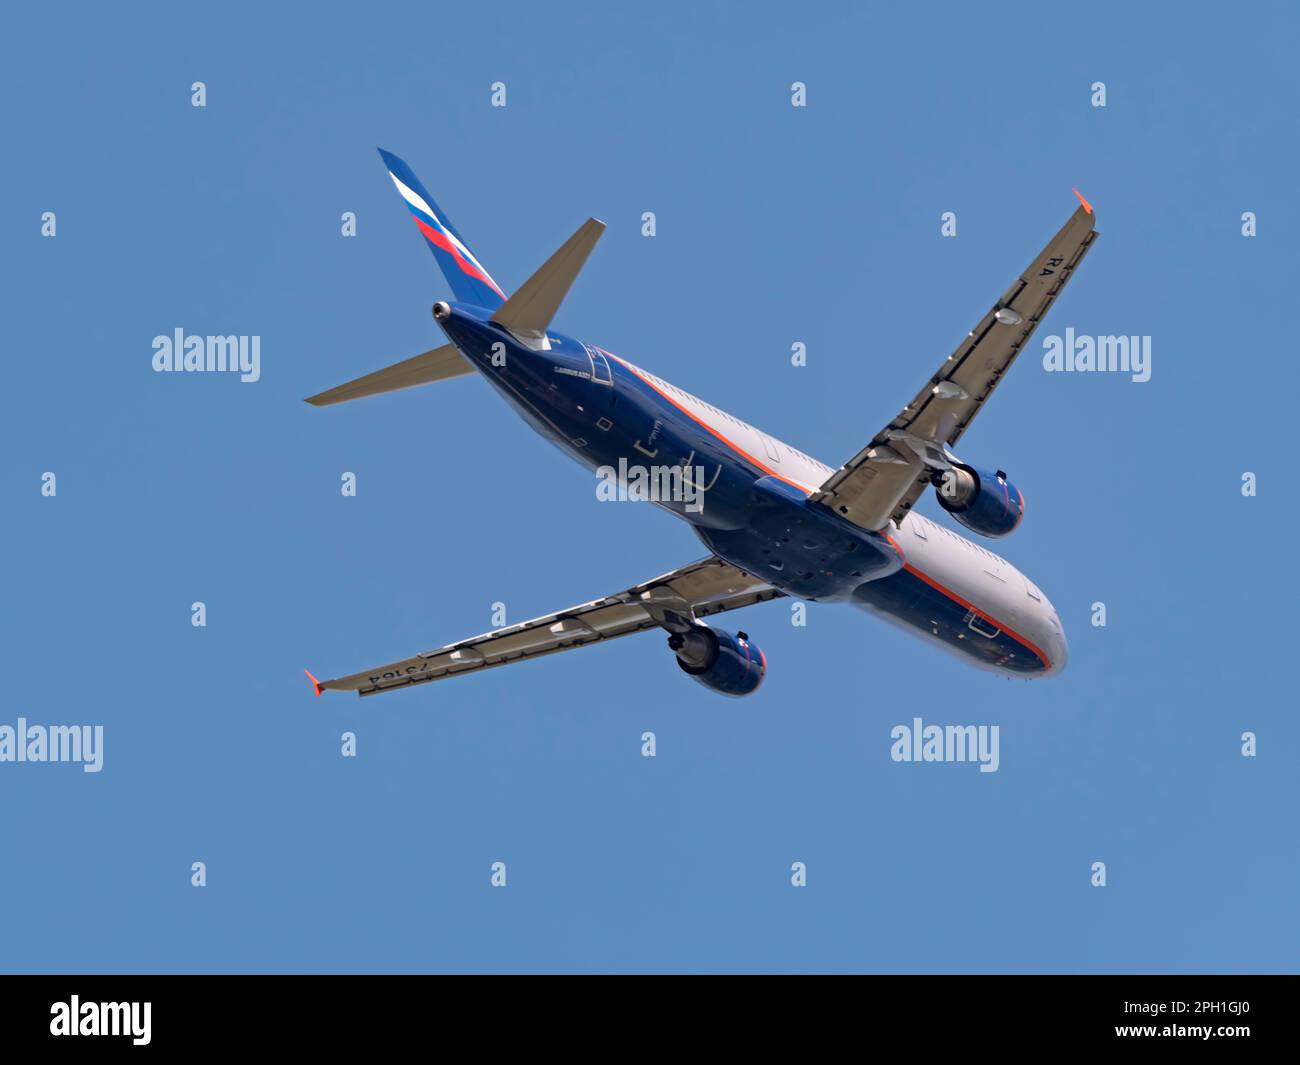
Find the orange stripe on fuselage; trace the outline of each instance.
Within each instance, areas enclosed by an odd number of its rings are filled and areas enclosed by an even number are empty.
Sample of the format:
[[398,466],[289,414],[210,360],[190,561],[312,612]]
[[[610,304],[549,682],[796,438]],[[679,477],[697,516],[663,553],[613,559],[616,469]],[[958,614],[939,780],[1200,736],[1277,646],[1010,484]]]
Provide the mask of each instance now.
[[1026,638],[1007,626],[996,618],[980,609],[955,592],[949,589],[910,563],[906,563],[903,568],[914,576],[952,600],[963,606],[1010,636],[1037,656],[1047,669],[1051,670],[1051,663],[1042,650]]
[[[1048,670],[1052,664],[1045,654],[1033,643],[908,562],[900,546],[888,533],[878,531],[896,550],[903,561],[903,568],[933,588],[979,616],[1010,636],[1037,656]],[[694,421],[727,446],[766,473],[810,495],[814,490],[782,475],[751,455],[650,381],[639,369],[617,356],[606,352],[656,393]]]
[[607,353],[632,373],[657,394],[694,421],[727,446],[766,473],[808,494],[816,490],[782,475],[743,449],[693,412],[658,387],[637,368],[611,353]]

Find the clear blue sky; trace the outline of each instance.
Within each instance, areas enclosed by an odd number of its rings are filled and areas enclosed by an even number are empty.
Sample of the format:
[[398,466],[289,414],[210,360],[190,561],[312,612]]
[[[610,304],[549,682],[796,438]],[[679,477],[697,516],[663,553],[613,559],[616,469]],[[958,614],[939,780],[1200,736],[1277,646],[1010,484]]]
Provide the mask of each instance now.
[[[1296,489],[1287,483],[1294,403],[1295,15],[1284,5],[1238,4],[1221,17],[1123,4],[893,7],[658,4],[587,11],[512,3],[283,12],[273,6],[35,7],[6,14],[1,229],[5,299],[0,444],[6,554],[1,722],[104,724],[105,769],[0,764],[0,895],[4,970],[818,970],[975,971],[1295,970],[1297,963]],[[556,326],[620,354],[837,466],[905,403],[1086,193],[1096,207],[1101,241],[962,447],[970,459],[1009,470],[1029,502],[1024,526],[998,549],[1052,597],[1072,638],[1070,668],[1059,680],[1023,684],[979,673],[855,611],[815,606],[801,629],[780,601],[733,616],[767,651],[770,675],[755,698],[725,701],[686,680],[653,635],[378,699],[312,698],[301,668],[335,676],[488,629],[494,600],[516,621],[624,588],[703,554],[687,527],[645,504],[599,505],[591,477],[533,434],[483,382],[471,379],[321,411],[301,398],[440,343],[428,306],[448,293],[374,152],[379,144],[406,157],[504,288],[513,289],[589,214],[610,225]],[[1001,769],[891,763],[889,729],[913,718],[1001,726]],[[175,330],[261,335],[261,381],[152,373],[151,338]],[[1152,336],[1153,379],[1044,373],[1039,337],[1065,331]],[[339,756],[342,731],[358,733],[359,757]],[[643,730],[657,732],[658,758],[639,757]],[[495,860],[508,863],[508,888],[488,887]],[[357,212],[359,236],[340,237],[341,212]],[[809,887],[789,886],[793,861],[807,862]],[[190,887],[192,861],[207,862],[208,887]],[[358,474],[358,497],[340,497],[342,471]],[[1257,212],[1259,236],[1241,237],[1241,212]],[[807,109],[788,102],[794,80],[808,83]],[[957,212],[958,237],[940,237],[942,212]],[[793,341],[807,343],[808,367],[789,366]],[[1108,107],[1089,106],[1092,82],[1106,82]],[[43,211],[57,212],[57,238],[40,237]],[[1092,862],[1107,863],[1108,887],[1090,887]],[[488,106],[496,80],[508,84],[508,107]],[[1092,602],[1107,603],[1108,626],[1089,626]],[[1242,472],[1258,474],[1259,496],[1241,497]],[[1240,755],[1245,730],[1258,733],[1258,758]],[[202,80],[209,105],[190,107],[190,83]],[[57,497],[40,496],[42,472],[57,473]],[[190,603],[202,600],[208,627],[190,626]]]

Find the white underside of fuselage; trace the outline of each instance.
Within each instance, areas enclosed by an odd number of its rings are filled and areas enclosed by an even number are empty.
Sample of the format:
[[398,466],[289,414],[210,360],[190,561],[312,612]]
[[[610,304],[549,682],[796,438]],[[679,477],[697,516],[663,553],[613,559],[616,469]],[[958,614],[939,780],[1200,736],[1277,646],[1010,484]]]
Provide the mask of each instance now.
[[[1021,572],[1004,559],[963,536],[912,511],[896,527],[892,521],[887,530],[903,554],[907,570],[951,599],[974,609],[1032,648],[1046,661],[1046,671],[1038,676],[1059,673],[1064,667],[1068,651],[1064,631],[1050,600]],[[810,495],[835,471],[823,463],[619,357],[618,361],[659,395],[757,467]],[[867,607],[873,613],[919,636],[931,637],[927,630],[889,613]],[[950,644],[936,637],[930,641],[945,650],[960,655]],[[1024,675],[988,664],[988,669],[1011,676]],[[779,577],[762,576],[780,588]]]

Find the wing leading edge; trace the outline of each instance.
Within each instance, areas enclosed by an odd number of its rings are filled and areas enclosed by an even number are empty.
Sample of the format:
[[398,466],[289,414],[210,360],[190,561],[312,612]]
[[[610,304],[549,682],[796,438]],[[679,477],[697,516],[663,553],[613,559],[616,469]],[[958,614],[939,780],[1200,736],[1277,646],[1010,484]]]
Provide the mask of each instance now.
[[716,557],[710,557],[614,595],[467,639],[418,655],[341,678],[313,683],[318,695],[325,690],[355,691],[365,696],[538,657],[657,627],[665,610],[687,609],[698,618],[776,598],[785,594]]
[[858,526],[878,531],[891,520],[899,524],[929,484],[931,462],[942,447],[955,445],[998,385],[1098,236],[1091,206],[1076,192],[1081,204],[1063,227],[939,368],[913,400],[853,458],[829,478],[810,499],[831,507]]

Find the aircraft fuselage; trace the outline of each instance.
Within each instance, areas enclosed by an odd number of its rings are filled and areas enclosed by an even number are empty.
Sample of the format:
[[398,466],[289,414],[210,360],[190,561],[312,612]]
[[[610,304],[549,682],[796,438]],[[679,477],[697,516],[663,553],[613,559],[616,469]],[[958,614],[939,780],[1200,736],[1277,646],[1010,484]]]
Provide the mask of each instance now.
[[453,303],[439,323],[451,341],[538,432],[590,471],[655,467],[688,470],[690,493],[652,500],[689,523],[711,552],[793,597],[811,601],[852,603],[977,665],[1012,677],[1035,678],[1060,672],[1068,656],[1065,635],[1052,604],[1021,572],[987,549],[915,513],[879,531],[864,530],[807,499],[835,470],[610,352],[549,330],[543,341],[522,340],[490,320],[491,311]]

